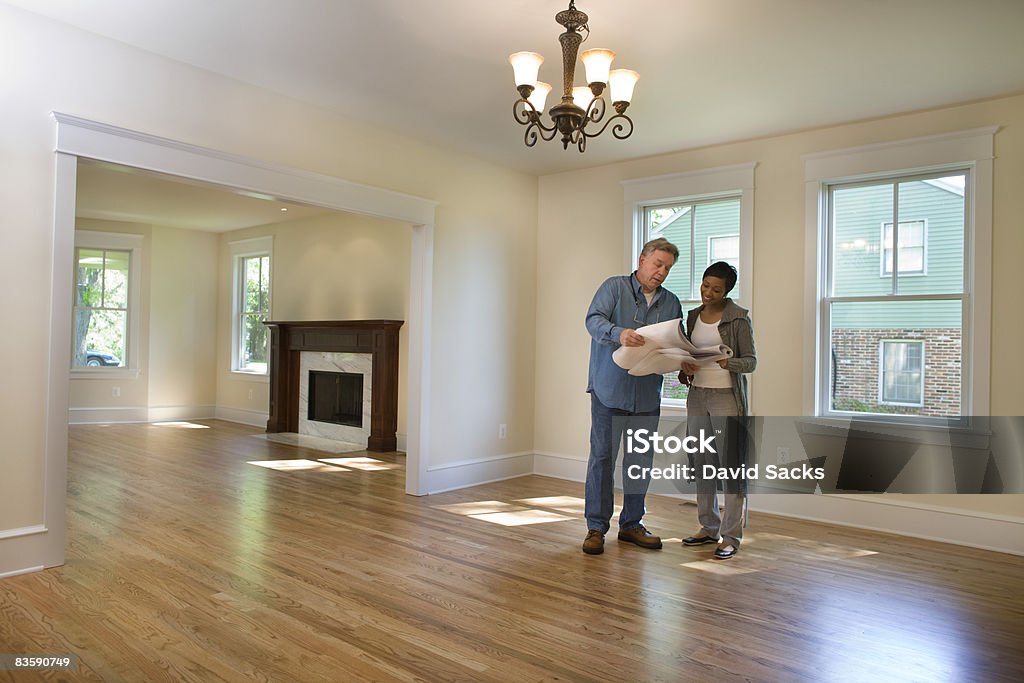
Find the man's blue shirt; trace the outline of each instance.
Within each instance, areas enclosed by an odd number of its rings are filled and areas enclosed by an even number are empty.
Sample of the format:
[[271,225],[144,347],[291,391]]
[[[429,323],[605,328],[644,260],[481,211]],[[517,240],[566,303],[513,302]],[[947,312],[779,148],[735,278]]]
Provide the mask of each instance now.
[[615,276],[608,279],[597,289],[586,317],[586,326],[592,338],[587,391],[594,394],[604,406],[636,413],[652,411],[660,405],[662,376],[658,375],[634,377],[613,362],[612,353],[621,345],[619,339],[624,328],[635,329],[646,325],[682,317],[679,298],[663,287],[658,287],[649,306],[635,272],[628,276]]

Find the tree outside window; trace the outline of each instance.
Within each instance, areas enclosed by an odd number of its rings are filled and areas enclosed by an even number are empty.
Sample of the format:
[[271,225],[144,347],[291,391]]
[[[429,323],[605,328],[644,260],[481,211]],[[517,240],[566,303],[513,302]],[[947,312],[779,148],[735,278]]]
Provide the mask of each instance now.
[[74,339],[72,368],[109,366],[124,367],[126,363],[129,301],[128,290],[131,251],[78,248],[76,252],[76,282],[74,312]]
[[241,279],[239,290],[240,294],[239,309],[238,370],[247,372],[266,373],[268,363],[268,330],[263,324],[269,315],[270,305],[270,255],[256,255],[241,257],[239,271]]

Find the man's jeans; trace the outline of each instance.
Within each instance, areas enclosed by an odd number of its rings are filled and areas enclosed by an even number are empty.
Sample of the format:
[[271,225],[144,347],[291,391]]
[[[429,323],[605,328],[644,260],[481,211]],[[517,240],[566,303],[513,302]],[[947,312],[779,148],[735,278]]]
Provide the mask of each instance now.
[[[591,392],[592,412],[591,445],[585,489],[585,515],[588,528],[605,534],[609,530],[614,501],[614,467],[625,428],[657,430],[660,407],[650,412],[638,413],[605,407]],[[624,530],[639,526],[645,512],[644,500],[649,484],[649,477],[629,479],[627,473],[631,464],[649,468],[653,461],[652,448],[645,454],[630,453],[627,448],[622,461],[624,497],[624,504],[619,517],[619,527]]]

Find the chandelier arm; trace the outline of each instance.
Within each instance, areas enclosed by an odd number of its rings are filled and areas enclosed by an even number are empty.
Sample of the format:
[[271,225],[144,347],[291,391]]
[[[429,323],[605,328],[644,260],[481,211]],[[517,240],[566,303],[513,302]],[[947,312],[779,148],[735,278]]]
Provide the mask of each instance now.
[[545,131],[550,131],[552,135],[543,139],[550,140],[556,130],[556,126],[546,127],[541,118],[541,114],[536,109],[528,100],[520,99],[513,103],[513,115],[517,123],[528,126],[532,124]]
[[606,102],[602,96],[592,98],[582,122],[581,129],[589,123],[599,123],[603,118],[607,108]]
[[626,139],[633,133],[633,123],[631,119],[624,114],[617,114],[607,120],[600,130],[592,134],[581,129],[581,133],[586,137],[591,138],[601,135],[614,121],[615,123],[612,127],[612,135],[617,139]]

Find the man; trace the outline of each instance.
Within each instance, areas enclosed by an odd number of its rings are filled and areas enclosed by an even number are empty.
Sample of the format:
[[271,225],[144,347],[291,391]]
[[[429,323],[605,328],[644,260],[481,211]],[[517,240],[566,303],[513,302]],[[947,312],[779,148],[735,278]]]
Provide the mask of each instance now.
[[[610,277],[598,288],[586,317],[586,326],[592,338],[588,383],[592,412],[591,445],[585,490],[585,514],[588,532],[582,548],[585,553],[595,555],[602,553],[613,510],[614,465],[627,419],[632,427],[656,430],[660,409],[662,377],[658,375],[634,377],[613,362],[612,353],[620,346],[643,346],[646,340],[634,330],[642,326],[681,317],[680,301],[674,294],[661,286],[678,257],[678,249],[665,238],[657,238],[644,245],[635,271],[631,275]],[[619,519],[618,540],[635,544],[643,548],[660,549],[662,545],[660,538],[650,533],[642,524],[648,480],[628,480],[626,474],[629,465],[651,466],[652,455],[631,454],[628,449],[623,458],[624,503]]]

